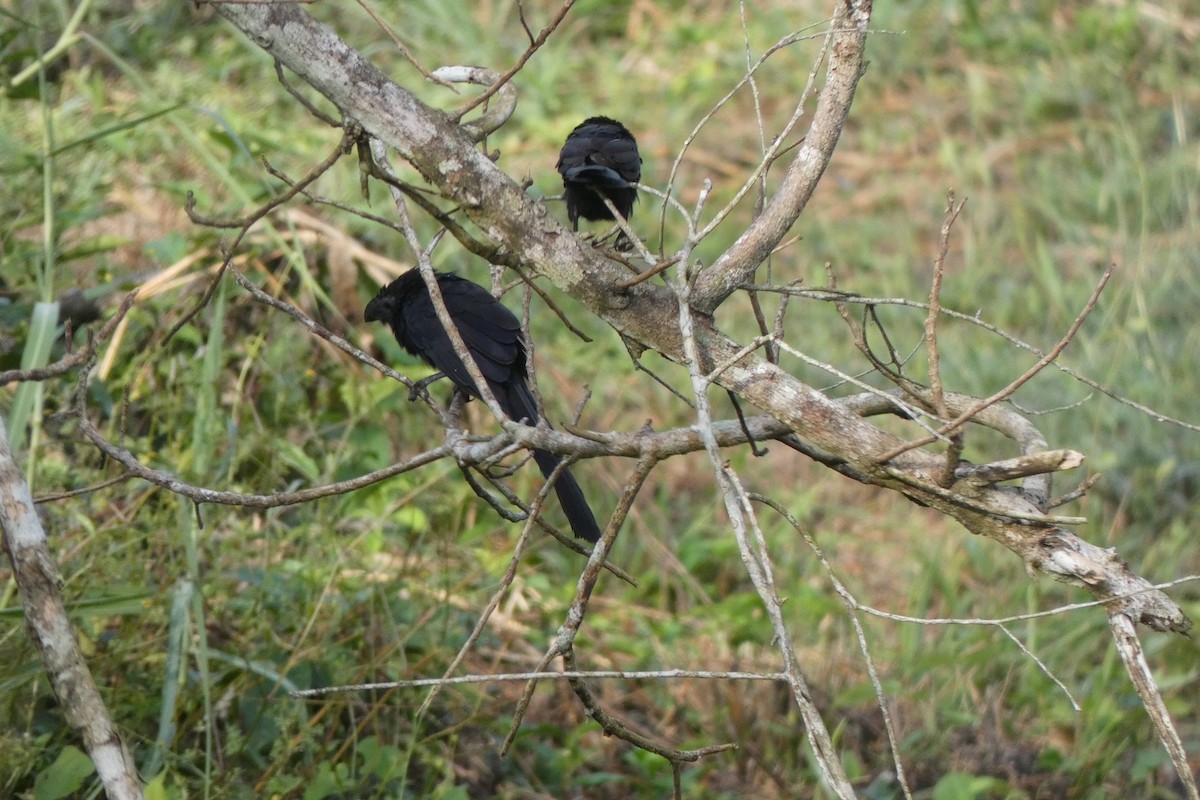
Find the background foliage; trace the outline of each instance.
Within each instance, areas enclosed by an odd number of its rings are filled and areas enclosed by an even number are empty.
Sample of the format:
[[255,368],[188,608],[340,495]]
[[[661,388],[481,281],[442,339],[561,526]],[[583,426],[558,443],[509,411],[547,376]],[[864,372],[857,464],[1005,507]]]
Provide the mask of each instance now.
[[[287,688],[439,675],[500,578],[516,531],[475,500],[456,470],[441,465],[346,496],[270,511],[192,505],[132,480],[42,505],[89,661],[156,797],[663,797],[672,779],[665,763],[599,736],[564,689],[543,685],[510,757],[497,757],[519,684],[484,685],[443,692],[425,718],[414,718],[423,693],[404,691],[291,701]],[[117,1],[82,5],[28,2],[0,10],[0,258],[0,370],[62,353],[53,322],[34,323],[33,304],[77,291],[106,310],[132,287],[141,298],[90,388],[88,414],[145,461],[201,485],[263,492],[349,478],[431,445],[436,425],[400,388],[360,367],[224,281],[206,308],[169,340],[163,335],[198,302],[225,236],[188,222],[182,210],[191,191],[202,214],[239,214],[279,189],[259,159],[297,177],[334,147],[339,134],[312,119],[276,84],[269,62],[203,7]],[[1158,411],[1195,422],[1200,344],[1200,150],[1199,17],[1183,3],[921,2],[878,7],[868,69],[832,166],[795,232],[804,237],[772,260],[772,279],[824,286],[828,262],[842,287],[875,296],[924,297],[947,187],[971,199],[955,233],[944,302],[1045,348],[1061,335],[1110,259],[1118,276],[1065,360],[1073,368]],[[922,627],[872,619],[867,631],[900,727],[905,764],[922,797],[1176,797],[1174,779],[1108,639],[1102,611],[1091,609],[1011,626],[1081,703],[1078,714],[1051,680],[991,627]],[[519,112],[489,143],[506,170],[543,196],[559,191],[553,162],[565,133],[590,112],[626,120],[639,136],[648,184],[662,184],[682,138],[745,70],[746,47],[738,14],[720,2],[583,2],[518,79]],[[615,550],[640,586],[603,581],[584,630],[581,667],[774,669],[765,624],[698,454],[660,467]],[[751,487],[771,491],[811,528],[861,602],[914,616],[1001,617],[1085,599],[1066,587],[1029,581],[1009,554],[910,504],[871,493],[774,446],[763,460],[729,453]],[[1054,372],[1018,393],[1053,445],[1081,449],[1103,479],[1077,509],[1091,518],[1082,535],[1119,551],[1152,580],[1200,573],[1194,538],[1200,489],[1200,441]],[[605,683],[601,701],[640,730],[683,747],[733,739],[741,749],[685,770],[688,797],[819,796],[796,715],[771,684]],[[260,226],[244,253],[253,279],[383,355],[415,378],[425,371],[361,321],[361,307],[387,270],[409,263],[399,236],[343,212],[296,207]],[[881,722],[849,624],[812,554],[778,519],[769,530],[807,672],[865,798],[896,797]],[[0,793],[49,799],[97,792],[25,636],[14,585],[5,581],[0,615]],[[571,316],[595,341],[584,346],[535,302],[538,378],[554,419],[568,418],[589,384],[585,426],[628,430],[686,422],[667,392],[631,368],[618,339],[594,318]],[[581,561],[547,540],[535,549],[466,668],[474,672],[520,671],[533,663],[561,617]],[[515,3],[425,0],[389,19],[420,62],[507,66],[526,46]],[[70,405],[74,380],[0,388],[3,409],[26,408],[27,474],[38,497],[88,487],[116,474],[58,413]],[[752,95],[743,91],[698,138],[678,181],[685,204],[706,176],[728,197],[760,149]],[[1033,358],[971,326],[948,323],[942,359],[950,389],[983,394],[1004,385]],[[1200,752],[1198,664],[1193,643],[1156,634],[1147,646],[1190,753]],[[441,107],[456,101],[424,83],[356,4],[314,8],[384,69]],[[791,341],[816,358],[856,370],[848,335],[831,307],[797,300],[789,313]],[[758,75],[761,110],[770,122],[785,119],[817,49],[815,40],[786,51]],[[823,19],[822,4],[777,1],[745,13],[754,57],[788,30]],[[631,465],[603,462],[577,467],[599,511],[608,511]],[[349,161],[317,184],[321,195],[365,209]],[[880,310],[902,353],[919,344],[920,313]],[[438,265],[486,282],[486,269],[451,246],[440,249]],[[749,306],[736,297],[718,312],[727,330],[753,336]],[[642,201],[634,225],[655,242],[657,205]],[[967,457],[995,455],[1001,442],[973,432]],[[730,224],[697,255],[707,263],[738,231]],[[1173,590],[1192,618],[1200,615],[1193,585]],[[534,29],[556,6],[526,3]],[[22,70],[61,43],[44,73]],[[646,361],[674,382],[683,374],[652,356]],[[525,469],[514,482],[528,496],[538,480]],[[830,377],[790,363],[819,386]],[[371,211],[389,213],[378,188]]]

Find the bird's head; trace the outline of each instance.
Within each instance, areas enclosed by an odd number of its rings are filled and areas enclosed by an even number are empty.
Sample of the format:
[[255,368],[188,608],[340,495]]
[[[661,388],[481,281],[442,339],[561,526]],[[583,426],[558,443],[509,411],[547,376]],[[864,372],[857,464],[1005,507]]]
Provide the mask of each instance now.
[[395,297],[386,292],[386,287],[367,304],[364,313],[364,320],[368,322],[381,322],[388,323],[393,319],[397,301]]

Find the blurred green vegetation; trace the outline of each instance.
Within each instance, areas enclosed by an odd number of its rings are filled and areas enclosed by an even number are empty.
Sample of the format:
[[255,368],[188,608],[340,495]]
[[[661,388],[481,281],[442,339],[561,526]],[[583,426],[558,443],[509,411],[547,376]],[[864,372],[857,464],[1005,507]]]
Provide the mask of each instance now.
[[[440,675],[504,574],[516,531],[475,498],[452,465],[440,464],[346,496],[272,510],[202,507],[132,480],[41,505],[88,661],[155,797],[665,797],[672,783],[666,763],[601,736],[564,686],[541,685],[510,756],[498,756],[521,685],[472,685],[444,690],[420,719],[418,689],[289,700],[286,689]],[[436,420],[398,388],[252,300],[229,280],[174,337],[164,335],[196,307],[230,234],[190,223],[182,210],[191,191],[202,215],[239,215],[280,189],[260,160],[297,178],[335,147],[340,134],[313,119],[277,84],[268,58],[204,7],[119,0],[84,5],[26,0],[0,8],[0,370],[62,354],[62,324],[32,324],[34,305],[76,289],[108,311],[134,287],[140,300],[92,379],[89,416],[145,462],[202,485],[261,493],[357,476],[439,443]],[[1119,271],[1063,362],[1124,396],[1195,424],[1200,382],[1200,83],[1200,16],[1186,4],[919,1],[878,7],[867,70],[833,163],[795,232],[804,237],[771,260],[770,279],[825,286],[827,263],[843,288],[874,296],[925,298],[948,188],[970,200],[954,231],[943,302],[1046,350],[1068,328],[1107,262]],[[1180,788],[1111,646],[1102,610],[1092,609],[1009,626],[1081,704],[1077,713],[1059,687],[993,627],[922,627],[867,617],[865,630],[893,709],[908,777],[920,798],[1180,797]],[[539,197],[559,192],[553,161],[566,131],[593,111],[625,120],[640,139],[647,184],[663,185],[681,141],[746,69],[743,22],[729,3],[583,1],[518,77],[518,113],[487,145]],[[602,579],[579,643],[582,668],[777,669],[768,625],[742,569],[702,457],[670,461],[654,473],[615,550],[639,587]],[[750,488],[772,493],[810,528],[861,603],[914,616],[1002,617],[1087,599],[1081,592],[1028,578],[1011,554],[899,499],[865,491],[775,445],[763,460],[729,453]],[[1054,445],[1082,450],[1103,480],[1069,512],[1089,515],[1080,532],[1157,581],[1200,572],[1200,439],[1048,370],[1016,395]],[[684,769],[686,797],[825,797],[784,690],[767,683],[601,682],[599,701],[638,729],[681,748],[734,740],[741,748]],[[400,236],[345,212],[299,204],[259,225],[241,252],[250,278],[416,377],[426,374],[381,331],[360,325],[360,309],[388,267],[410,263]],[[852,629],[814,556],[781,520],[763,514],[803,665],[864,798],[899,797],[878,710]],[[43,799],[96,796],[97,786],[27,641],[14,584],[6,577],[0,612],[0,794]],[[566,419],[590,384],[583,425],[600,431],[687,423],[668,392],[632,368],[612,331],[555,296],[594,342],[583,346],[536,300],[533,307],[538,376],[553,419]],[[583,561],[541,540],[462,670],[486,673],[530,669],[562,618]],[[420,63],[509,66],[527,44],[517,3],[422,0],[382,12]],[[37,497],[86,488],[118,474],[64,418],[77,384],[75,378],[0,389],[0,410],[24,406],[25,467]],[[743,89],[695,139],[674,185],[686,206],[711,177],[713,211],[729,199],[761,148],[752,93]],[[943,322],[942,363],[948,388],[982,395],[1005,385],[1035,359],[975,326]],[[1148,654],[1190,753],[1200,752],[1200,673],[1195,645],[1178,637],[1147,635]],[[427,102],[450,108],[457,99],[426,83],[356,4],[307,6]],[[791,303],[788,338],[811,356],[854,373],[863,368],[834,309],[812,301]],[[757,74],[758,107],[771,131],[790,115],[820,43],[814,38],[779,53]],[[788,31],[821,24],[825,5],[782,1],[747,5],[744,30],[753,59]],[[576,467],[600,513],[609,511],[632,465],[609,460]],[[317,182],[316,193],[363,210],[357,170],[347,160]],[[899,353],[918,347],[922,317],[913,309],[879,309]],[[750,197],[696,254],[709,264],[750,217]],[[718,311],[721,326],[747,339],[757,331],[744,297]],[[486,282],[486,268],[445,244],[437,264]],[[645,197],[633,223],[656,246],[659,205]],[[971,433],[969,458],[1009,456],[998,439]],[[523,4],[531,29],[540,30],[558,6],[545,0]],[[1193,618],[1200,616],[1194,585],[1172,590]],[[785,359],[785,366],[821,386],[835,379]],[[651,355],[645,362],[682,387],[681,373]],[[539,483],[527,468],[512,483],[527,498]],[[379,188],[369,210],[388,216]]]

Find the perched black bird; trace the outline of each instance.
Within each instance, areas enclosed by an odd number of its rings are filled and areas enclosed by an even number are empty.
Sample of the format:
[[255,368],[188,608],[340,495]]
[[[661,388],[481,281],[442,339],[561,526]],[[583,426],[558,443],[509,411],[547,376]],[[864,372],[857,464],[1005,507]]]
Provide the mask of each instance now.
[[[482,287],[453,273],[437,273],[437,281],[445,306],[475,363],[501,408],[513,420],[536,424],[539,419],[535,400],[529,388],[526,349],[517,317]],[[470,396],[479,397],[480,393],[437,316],[428,290],[418,270],[412,269],[381,289],[367,305],[364,314],[365,320],[383,322],[390,326],[399,344],[408,352],[445,374],[459,388]],[[581,489],[568,469],[559,474],[553,486],[575,536],[596,543],[601,532]],[[556,455],[543,450],[533,450],[533,457],[543,474],[548,478],[561,461]]]
[[[623,218],[628,219],[637,198],[635,184],[640,181],[642,160],[639,155],[635,138],[625,126],[610,118],[597,116],[586,119],[569,134],[562,148],[556,168],[563,178],[568,215],[575,231],[580,217],[589,220],[613,220],[613,216],[601,198],[607,197]],[[623,233],[616,241],[620,249],[624,238]]]

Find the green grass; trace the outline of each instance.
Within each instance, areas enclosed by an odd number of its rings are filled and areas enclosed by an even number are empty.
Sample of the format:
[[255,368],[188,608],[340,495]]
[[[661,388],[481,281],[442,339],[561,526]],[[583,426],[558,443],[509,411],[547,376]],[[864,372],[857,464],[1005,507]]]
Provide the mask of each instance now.
[[[602,736],[565,688],[542,685],[510,755],[498,757],[521,686],[481,685],[445,690],[418,721],[419,689],[289,700],[285,689],[440,675],[501,580],[517,531],[477,501],[455,468],[440,464],[343,497],[266,511],[192,505],[134,480],[41,506],[89,664],[138,762],[162,797],[663,797],[670,788],[667,764]],[[914,2],[877,8],[869,65],[833,164],[795,232],[804,238],[771,260],[772,279],[824,286],[827,261],[844,289],[924,300],[947,188],[970,200],[954,232],[943,301],[1046,350],[1072,321],[1110,260],[1119,272],[1063,362],[1138,402],[1195,423],[1200,290],[1200,162],[1194,14],[1174,24],[1143,16],[1141,6]],[[31,304],[77,285],[111,305],[177,260],[203,252],[183,284],[141,297],[107,372],[94,378],[88,400],[92,421],[148,463],[209,487],[262,492],[326,483],[382,467],[442,441],[432,417],[399,388],[337,353],[225,280],[210,304],[168,342],[163,337],[196,303],[227,234],[190,224],[181,211],[190,191],[203,215],[238,215],[279,188],[259,160],[299,177],[339,141],[276,85],[269,61],[205,9],[111,4],[90,8],[66,57],[0,99],[0,291],[0,370],[47,343],[30,325]],[[863,624],[897,723],[905,767],[919,797],[1182,797],[1096,609],[1010,625],[1082,705],[1077,714],[1056,684],[992,626],[925,627],[866,617]],[[648,184],[662,185],[679,142],[739,77],[745,61],[740,21],[720,4],[583,3],[518,78],[518,114],[488,142],[505,169],[543,197],[559,192],[553,159],[567,130],[592,111],[624,118],[639,136]],[[727,532],[705,460],[697,454],[663,464],[652,476],[616,549],[639,588],[603,577],[579,640],[582,667],[778,669],[769,628]],[[906,502],[853,486],[775,444],[765,459],[729,453],[749,488],[771,492],[810,528],[860,602],[915,616],[999,617],[1087,599],[1080,591],[1029,579],[1010,553]],[[1157,580],[1200,572],[1195,536],[1200,473],[1198,435],[1158,423],[1056,372],[1045,372],[1016,396],[1024,409],[1062,409],[1035,418],[1053,446],[1081,449],[1104,479],[1072,512],[1090,516],[1079,532]],[[604,708],[675,747],[737,741],[742,748],[684,768],[687,797],[822,797],[796,714],[777,685],[681,681],[599,683]],[[803,666],[864,798],[897,797],[878,711],[851,626],[814,557],[784,522],[762,512]],[[45,683],[10,580],[0,600],[0,793],[43,798],[95,794],[94,775],[48,784],[71,771],[79,744]],[[551,418],[569,418],[586,382],[595,393],[582,422],[595,430],[687,423],[667,392],[630,368],[618,337],[567,299],[557,298],[594,342],[582,346],[536,301],[533,324],[542,392],[563,395]],[[358,342],[371,336],[384,359],[416,378],[425,370],[355,317],[375,283],[359,266],[339,271],[344,244],[309,238],[302,222],[276,215],[244,247],[247,275]],[[463,671],[527,670],[561,622],[582,561],[540,539]],[[505,68],[525,46],[514,3],[450,4],[429,0],[388,19],[425,67],[461,62]],[[0,409],[26,402],[34,495],[86,487],[116,474],[58,413],[71,403],[75,378],[44,383],[36,405],[0,387]],[[686,205],[705,176],[715,180],[710,210],[726,202],[759,149],[751,94],[742,90],[700,136],[676,183]],[[943,370],[950,388],[981,394],[1001,388],[1034,358],[963,322],[944,323]],[[1194,644],[1148,634],[1147,653],[1191,754],[1200,749]],[[789,340],[814,357],[855,373],[862,366],[834,309],[797,299],[788,316]],[[424,82],[355,5],[313,7],[390,73],[442,108],[458,100]],[[74,9],[32,4],[6,16],[15,34],[0,37],[0,60],[9,79],[58,38]],[[806,41],[778,56],[758,76],[768,123],[786,120],[818,44]],[[747,15],[752,48],[759,53],[789,29],[818,22],[828,9],[771,4]],[[306,208],[387,259],[410,262],[400,236],[329,208]],[[633,465],[609,459],[577,467],[600,511],[607,513]],[[347,161],[317,182],[316,192],[361,208],[357,170]],[[881,309],[900,351],[917,345],[921,312]],[[719,324],[741,338],[756,332],[743,297],[718,311]],[[749,217],[747,201],[697,254],[709,264]],[[486,281],[486,270],[455,247],[442,245],[436,263]],[[1002,441],[971,434],[972,458],[1009,456]],[[646,198],[633,220],[654,245],[658,207]],[[645,361],[681,387],[683,372],[650,355]],[[556,5],[524,3],[536,31]],[[539,482],[527,467],[511,483],[527,498]],[[1172,593],[1197,618],[1196,590],[1185,587]],[[795,370],[819,386],[835,382],[812,368]],[[387,216],[383,191],[374,189],[370,211]],[[59,151],[46,160],[47,122]]]

